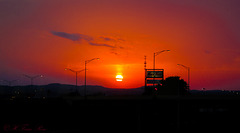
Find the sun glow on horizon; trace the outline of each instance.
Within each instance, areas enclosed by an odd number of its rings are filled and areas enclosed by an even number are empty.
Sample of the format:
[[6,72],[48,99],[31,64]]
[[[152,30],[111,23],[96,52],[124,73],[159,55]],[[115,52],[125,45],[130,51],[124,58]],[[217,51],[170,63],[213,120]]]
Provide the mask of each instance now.
[[122,81],[123,77],[121,74],[117,74],[119,75],[116,75],[116,81]]

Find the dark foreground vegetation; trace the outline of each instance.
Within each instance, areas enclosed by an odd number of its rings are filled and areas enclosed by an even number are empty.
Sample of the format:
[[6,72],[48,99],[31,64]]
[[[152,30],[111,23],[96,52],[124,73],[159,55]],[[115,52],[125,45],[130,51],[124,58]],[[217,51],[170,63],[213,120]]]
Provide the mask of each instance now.
[[118,90],[110,89],[99,86],[88,86],[88,95],[83,95],[83,86],[76,86],[56,84],[50,84],[46,86],[34,86],[2,87],[2,96],[0,99],[1,114],[0,125],[0,132],[42,132],[50,133],[89,132],[93,133],[100,132],[192,132],[234,132],[239,129],[240,121],[240,100],[239,91],[226,91],[224,90],[210,91],[203,90],[199,91],[190,90],[186,82],[177,77],[168,77],[163,83],[153,87],[150,86],[126,90]]
[[6,100],[2,99],[0,104],[1,108],[0,132],[67,132],[65,133],[74,132],[163,132],[177,131],[190,132],[211,132],[224,131],[231,132],[239,130],[240,110],[240,97],[214,96],[198,96],[151,96],[119,97],[87,97],[87,99],[79,97],[70,97],[39,99],[28,99]]

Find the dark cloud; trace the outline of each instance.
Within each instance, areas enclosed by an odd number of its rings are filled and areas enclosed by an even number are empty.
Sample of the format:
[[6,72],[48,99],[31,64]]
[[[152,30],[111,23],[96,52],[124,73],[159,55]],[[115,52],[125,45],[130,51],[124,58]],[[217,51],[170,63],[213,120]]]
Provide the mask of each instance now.
[[115,48],[115,46],[113,46],[106,44],[97,43],[89,42],[90,45],[97,46],[103,46],[113,48]]
[[107,37],[99,37],[105,41],[115,41],[115,39]]
[[104,37],[99,37],[105,41],[126,41],[124,39],[118,38]]
[[73,34],[64,32],[51,31],[52,34],[56,36],[72,40],[72,41],[76,41],[85,40],[89,42],[93,40],[93,38],[89,36],[81,34],[75,33],[71,33]]
[[[103,37],[99,37],[105,41],[119,42],[126,41],[124,39],[116,38],[117,39],[110,37],[105,37],[101,36]],[[120,46],[113,46],[115,47],[111,46],[113,48],[117,48],[124,49],[124,47]],[[110,45],[109,44],[109,46],[110,46]]]
[[[74,41],[79,41],[84,40],[89,44],[93,46],[102,46],[112,48],[117,48],[124,49],[124,47],[120,47],[122,46],[118,47],[114,46],[104,43],[95,43],[96,40],[92,37],[87,35],[76,33],[69,33],[63,32],[51,31],[50,33],[56,36],[68,39]],[[115,39],[108,37],[99,37],[105,41],[116,41]]]

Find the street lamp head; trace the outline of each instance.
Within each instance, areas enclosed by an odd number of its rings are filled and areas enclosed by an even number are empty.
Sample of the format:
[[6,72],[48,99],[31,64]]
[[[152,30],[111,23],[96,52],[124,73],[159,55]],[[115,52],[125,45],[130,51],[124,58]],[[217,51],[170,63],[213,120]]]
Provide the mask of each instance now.
[[84,71],[85,71],[85,69],[81,69],[83,70],[76,71],[74,71],[78,73]]
[[99,58],[92,58],[94,59],[86,60],[85,63],[86,64],[94,60],[99,60]]
[[161,53],[166,52],[170,52],[170,50],[164,50],[154,53],[154,56],[156,56],[160,54]]
[[176,64],[179,66],[185,67],[185,66],[181,64]]
[[190,69],[190,67],[180,64],[178,64],[176,65],[181,66],[185,68]]

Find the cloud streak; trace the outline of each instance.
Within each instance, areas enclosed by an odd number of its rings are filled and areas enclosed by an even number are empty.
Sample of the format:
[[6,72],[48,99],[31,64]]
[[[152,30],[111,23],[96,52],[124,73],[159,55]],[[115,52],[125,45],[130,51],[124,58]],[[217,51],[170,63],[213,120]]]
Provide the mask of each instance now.
[[54,31],[49,32],[53,35],[63,38],[68,39],[72,41],[82,41],[82,40],[86,41],[89,45],[96,46],[100,46],[104,47],[113,48],[113,49],[118,48],[123,49],[123,47],[119,47],[108,44],[109,43],[117,42],[116,41],[116,39],[109,37],[99,37],[104,41],[100,43],[98,43],[99,38],[96,38],[95,39],[92,37],[87,35],[76,33],[70,33],[62,32]]
[[107,37],[99,37],[105,41],[115,41],[115,39]]
[[78,41],[85,40],[89,42],[94,40],[93,39],[93,38],[89,36],[77,33],[74,33],[70,34],[72,33],[61,32],[51,31],[52,34],[56,36],[68,39],[74,41]]
[[89,42],[90,45],[95,46],[103,46],[112,48],[116,48],[116,47],[111,45],[98,43]]

